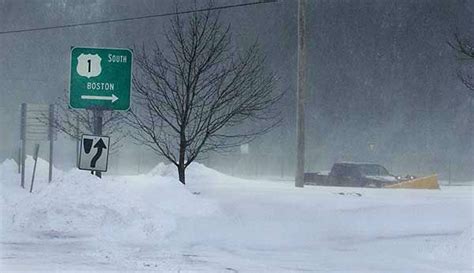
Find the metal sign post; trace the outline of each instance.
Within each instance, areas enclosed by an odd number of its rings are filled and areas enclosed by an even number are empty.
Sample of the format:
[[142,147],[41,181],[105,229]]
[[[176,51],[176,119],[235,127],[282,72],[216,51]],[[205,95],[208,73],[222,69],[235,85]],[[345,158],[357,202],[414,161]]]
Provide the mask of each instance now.
[[[99,109],[95,109],[97,110],[94,110],[94,134],[99,136],[102,135],[103,114],[103,111]],[[101,178],[102,175],[100,170],[96,170],[95,173],[96,176],[100,178]]]
[[32,193],[34,181],[36,169],[38,156],[39,149],[40,145],[38,144],[35,145],[34,158],[34,165],[33,170],[31,183],[30,188],[30,193]]
[[21,167],[22,155],[22,151],[20,146],[18,149],[18,159],[17,157],[18,161],[17,159],[18,165],[18,174],[21,174]]
[[80,127],[79,116],[76,116],[76,129],[75,133],[76,141],[76,166],[80,165],[79,164],[80,145],[81,141],[80,140]]

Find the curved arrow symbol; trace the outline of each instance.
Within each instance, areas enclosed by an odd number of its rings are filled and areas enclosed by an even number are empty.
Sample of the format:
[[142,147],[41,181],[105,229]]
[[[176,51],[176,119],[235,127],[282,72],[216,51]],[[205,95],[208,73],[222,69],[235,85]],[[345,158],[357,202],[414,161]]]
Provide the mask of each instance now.
[[91,168],[95,168],[97,160],[101,157],[103,148],[104,149],[107,149],[105,144],[101,138],[94,146],[94,148],[97,148],[97,152],[92,159],[90,164]]

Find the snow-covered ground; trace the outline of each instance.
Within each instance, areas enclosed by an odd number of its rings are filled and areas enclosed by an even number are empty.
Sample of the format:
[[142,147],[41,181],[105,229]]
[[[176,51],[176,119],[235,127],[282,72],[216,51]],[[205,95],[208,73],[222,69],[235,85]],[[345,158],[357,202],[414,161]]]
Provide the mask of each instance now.
[[[385,272],[473,272],[473,194],[471,186],[444,187],[440,190],[367,189],[305,186],[302,190],[285,181],[254,181],[229,177],[199,164],[192,165],[187,173],[188,185],[182,186],[177,181],[174,167],[161,164],[144,176],[106,176],[101,181],[85,171],[74,170],[66,172],[55,170],[55,178],[51,185],[47,183],[47,163],[40,160],[33,194],[19,187],[19,177],[16,164],[11,160],[0,163],[0,203],[2,228],[0,235],[0,273],[21,270],[33,272],[120,271],[211,272]],[[26,173],[31,174],[32,159],[28,159]]]

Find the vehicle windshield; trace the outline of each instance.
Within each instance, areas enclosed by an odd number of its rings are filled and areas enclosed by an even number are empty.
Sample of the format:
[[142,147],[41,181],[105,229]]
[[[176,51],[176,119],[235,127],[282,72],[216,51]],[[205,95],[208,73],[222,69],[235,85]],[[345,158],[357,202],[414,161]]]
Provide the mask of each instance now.
[[367,176],[385,176],[389,175],[389,172],[383,167],[379,165],[369,164],[365,164],[367,165],[361,165],[359,168],[362,175]]

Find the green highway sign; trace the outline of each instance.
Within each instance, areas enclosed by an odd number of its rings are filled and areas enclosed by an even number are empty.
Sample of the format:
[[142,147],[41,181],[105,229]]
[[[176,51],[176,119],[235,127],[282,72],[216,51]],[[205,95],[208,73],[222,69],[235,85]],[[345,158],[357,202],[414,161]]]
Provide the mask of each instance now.
[[128,110],[130,106],[133,53],[130,49],[102,48],[74,47],[71,50],[70,86],[69,97],[70,107],[76,109],[92,109],[115,110]]

